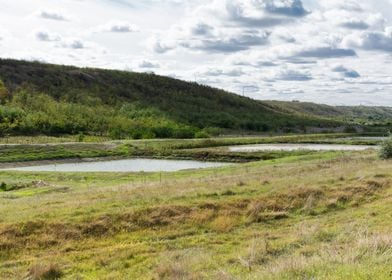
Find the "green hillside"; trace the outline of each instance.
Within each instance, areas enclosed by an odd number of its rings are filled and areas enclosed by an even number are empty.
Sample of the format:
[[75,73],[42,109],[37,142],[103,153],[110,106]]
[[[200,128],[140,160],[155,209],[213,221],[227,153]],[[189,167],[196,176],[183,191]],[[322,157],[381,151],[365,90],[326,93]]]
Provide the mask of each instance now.
[[336,114],[315,114],[305,108],[295,108],[290,105],[258,101],[206,86],[152,74],[63,66],[3,59],[0,62],[0,99],[0,133],[4,135],[9,134],[25,135],[44,134],[48,135],[73,134],[106,135],[115,138],[181,138],[204,137],[212,134],[225,133],[297,132],[315,128],[319,130],[329,130],[351,124],[343,118],[336,118]]
[[392,123],[392,107],[376,106],[332,106],[307,102],[295,102],[273,101],[266,101],[267,104],[280,111],[292,114],[297,113],[329,118],[334,118],[346,121],[355,121],[353,122],[388,124]]

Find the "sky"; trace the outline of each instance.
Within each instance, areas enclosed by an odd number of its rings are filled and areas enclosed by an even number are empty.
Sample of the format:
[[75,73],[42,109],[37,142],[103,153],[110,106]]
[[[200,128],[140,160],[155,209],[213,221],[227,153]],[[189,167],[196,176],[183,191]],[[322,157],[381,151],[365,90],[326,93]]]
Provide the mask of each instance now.
[[140,72],[150,72],[220,88],[256,99],[267,100],[296,100],[338,105],[375,105],[392,106],[392,0],[191,0],[0,0],[0,57],[30,60],[87,67],[95,67]]

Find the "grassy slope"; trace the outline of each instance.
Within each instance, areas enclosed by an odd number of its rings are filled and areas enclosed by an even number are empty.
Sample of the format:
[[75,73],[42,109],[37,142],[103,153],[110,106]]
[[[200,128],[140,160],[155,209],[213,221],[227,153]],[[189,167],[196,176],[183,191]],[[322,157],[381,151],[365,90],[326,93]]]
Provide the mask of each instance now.
[[248,278],[253,279],[389,279],[392,260],[392,203],[391,198],[392,162],[378,160],[373,152],[359,153],[326,153],[318,154],[209,170],[156,174],[37,174],[0,172],[0,180],[22,189],[0,193],[0,274],[3,279],[23,278],[28,273],[38,276],[48,272],[62,274],[64,279],[122,279],[130,277],[134,279],[218,279]]
[[105,104],[116,108],[125,103],[137,103],[139,108],[151,108],[173,121],[199,128],[212,127],[217,127],[226,129],[262,131],[289,128],[302,128],[306,126],[321,127],[331,127],[341,125],[338,121],[327,120],[319,117],[288,113],[262,102],[254,100],[209,87],[151,74],[132,73],[128,72],[70,67],[0,59],[0,77],[5,83],[7,87],[13,91],[21,85],[26,84],[33,86],[37,91],[46,93],[57,99],[86,104],[91,104],[95,97]]
[[392,119],[392,107],[386,107],[378,106],[380,107],[360,106],[331,106],[319,104],[303,102],[293,102],[271,101],[266,101],[266,103],[272,106],[278,110],[281,110],[290,113],[308,114],[310,115],[321,116],[329,118],[335,118],[343,120],[354,120],[366,122],[383,123],[391,123]]

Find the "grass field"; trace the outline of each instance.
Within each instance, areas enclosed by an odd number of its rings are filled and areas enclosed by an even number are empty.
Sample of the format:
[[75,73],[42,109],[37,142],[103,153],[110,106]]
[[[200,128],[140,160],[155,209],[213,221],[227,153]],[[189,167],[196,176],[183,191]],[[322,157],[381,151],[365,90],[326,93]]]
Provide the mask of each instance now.
[[[274,138],[238,138],[213,140],[121,141],[113,149],[128,155],[166,156],[176,151],[175,157],[192,157],[207,150],[212,155],[223,153],[220,158],[248,162],[216,169],[192,170],[169,173],[39,173],[0,172],[1,190],[0,195],[0,275],[2,279],[268,279],[392,279],[392,162],[380,160],[375,151],[355,152],[308,152],[300,154],[281,154],[269,160],[259,161],[265,154],[245,159],[237,155],[228,154],[222,146],[242,143],[344,141],[337,135],[332,140],[317,136],[294,136]],[[12,156],[23,153],[14,146],[8,161],[17,161]],[[43,154],[36,150],[42,146],[30,146],[35,157]],[[0,160],[7,161],[2,152]]]

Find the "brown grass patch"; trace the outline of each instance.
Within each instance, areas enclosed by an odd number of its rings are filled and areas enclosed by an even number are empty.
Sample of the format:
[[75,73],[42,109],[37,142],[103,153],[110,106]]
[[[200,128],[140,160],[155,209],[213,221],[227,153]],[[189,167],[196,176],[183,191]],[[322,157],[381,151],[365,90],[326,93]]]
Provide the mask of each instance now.
[[63,275],[63,273],[59,266],[55,264],[43,265],[45,264],[36,264],[31,267],[28,272],[28,276],[27,279],[32,280],[53,280],[60,279]]
[[237,223],[236,219],[234,217],[225,215],[221,215],[223,216],[218,216],[211,224],[211,228],[216,231],[223,232],[229,232],[234,228]]
[[204,252],[201,252],[197,250],[182,250],[184,251],[173,252],[163,255],[162,259],[154,269],[155,273],[154,279],[159,280],[157,279],[178,280],[182,280],[186,279],[193,280],[199,280],[205,279],[201,272],[195,271],[194,267],[196,267],[201,263],[202,263],[208,259]]

